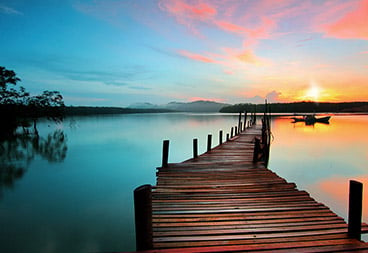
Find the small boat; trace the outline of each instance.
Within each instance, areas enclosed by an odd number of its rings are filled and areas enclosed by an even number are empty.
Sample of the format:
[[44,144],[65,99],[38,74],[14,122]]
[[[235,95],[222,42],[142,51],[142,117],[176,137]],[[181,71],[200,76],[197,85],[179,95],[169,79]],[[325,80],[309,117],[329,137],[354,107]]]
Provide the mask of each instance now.
[[293,123],[300,122],[305,122],[306,125],[310,125],[314,124],[318,122],[319,123],[329,124],[329,120],[331,117],[332,116],[327,116],[319,118],[316,118],[315,115],[306,115],[301,118],[293,117],[291,118],[294,120]]

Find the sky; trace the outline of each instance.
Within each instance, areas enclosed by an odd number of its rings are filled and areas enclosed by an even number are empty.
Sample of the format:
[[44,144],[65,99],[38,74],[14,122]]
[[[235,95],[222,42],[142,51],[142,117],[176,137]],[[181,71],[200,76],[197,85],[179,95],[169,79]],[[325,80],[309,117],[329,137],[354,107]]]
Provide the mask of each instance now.
[[15,71],[22,80],[19,84],[35,95],[45,90],[56,90],[61,92],[67,105],[114,106],[128,106],[135,103],[165,104],[172,101],[187,102],[198,100],[208,100],[227,103],[262,103],[266,98],[270,102],[316,101],[321,102],[368,101],[368,0],[155,0],[0,0],[0,65]]

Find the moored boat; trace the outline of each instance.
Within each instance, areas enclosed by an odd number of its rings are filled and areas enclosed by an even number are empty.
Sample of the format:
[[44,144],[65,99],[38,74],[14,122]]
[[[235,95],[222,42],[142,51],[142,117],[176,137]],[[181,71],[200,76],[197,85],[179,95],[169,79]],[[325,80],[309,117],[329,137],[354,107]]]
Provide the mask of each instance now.
[[329,124],[329,119],[330,121],[331,116],[327,116],[319,118],[316,118],[315,115],[306,115],[301,118],[294,117],[290,118],[294,120],[293,123],[300,122],[304,122],[308,125],[314,124],[318,122],[319,123]]

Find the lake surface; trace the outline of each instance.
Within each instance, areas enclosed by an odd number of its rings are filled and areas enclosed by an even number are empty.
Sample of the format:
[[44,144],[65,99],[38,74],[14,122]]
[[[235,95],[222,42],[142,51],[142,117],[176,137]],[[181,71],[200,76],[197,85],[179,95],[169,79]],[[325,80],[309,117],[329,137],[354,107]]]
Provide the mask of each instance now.
[[[171,114],[141,114],[68,118],[60,125],[55,125],[49,122],[40,122],[41,139],[36,146],[34,140],[22,140],[18,142],[19,148],[10,147],[8,158],[12,169],[2,169],[0,177],[0,252],[106,252],[135,250],[133,192],[136,187],[145,184],[155,184],[155,168],[161,165],[162,140],[170,139],[169,162],[179,162],[192,157],[192,138],[198,138],[200,154],[206,150],[207,134],[213,134],[213,146],[218,145],[218,131],[223,130],[225,134],[230,131],[231,127],[237,125],[238,116],[226,114],[205,114],[173,113]],[[366,193],[368,182],[368,136],[366,132],[368,121],[368,115],[340,115],[331,117],[330,125],[318,124],[307,126],[302,123],[292,124],[289,117],[277,117],[272,120],[272,131],[274,138],[271,147],[269,168],[290,182],[295,182],[298,188],[308,191],[315,199],[327,205],[340,216],[347,218],[348,180],[355,179],[364,183]],[[364,197],[363,220],[368,223],[368,199]]]

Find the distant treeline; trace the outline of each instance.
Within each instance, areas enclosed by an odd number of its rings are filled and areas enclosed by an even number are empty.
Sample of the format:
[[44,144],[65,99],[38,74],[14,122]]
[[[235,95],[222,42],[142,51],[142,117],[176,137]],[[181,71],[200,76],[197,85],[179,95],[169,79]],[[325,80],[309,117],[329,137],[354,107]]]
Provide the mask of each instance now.
[[[368,102],[354,102],[332,103],[326,103],[304,102],[295,102],[293,103],[273,103],[269,104],[269,106],[271,113],[324,113],[353,112],[368,112]],[[248,112],[255,112],[261,113],[265,111],[265,104],[260,104],[256,105],[247,103],[249,104],[238,104],[230,106],[223,107],[219,112],[228,113],[235,113],[247,111]]]
[[88,115],[109,114],[122,114],[143,113],[158,113],[169,112],[173,112],[172,110],[164,109],[137,109],[131,108],[109,107],[101,107],[79,106],[67,106],[65,107],[64,108],[64,115],[66,116],[81,115]]

